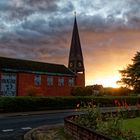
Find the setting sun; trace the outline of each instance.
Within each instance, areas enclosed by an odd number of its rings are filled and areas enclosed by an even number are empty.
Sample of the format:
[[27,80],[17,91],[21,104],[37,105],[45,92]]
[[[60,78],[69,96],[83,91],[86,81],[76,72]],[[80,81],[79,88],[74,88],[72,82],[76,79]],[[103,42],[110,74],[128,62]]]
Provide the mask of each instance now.
[[116,80],[117,81],[121,78],[117,75],[113,76],[115,75],[110,76],[112,75],[108,76],[107,76],[100,78],[95,78],[97,79],[87,81],[87,83],[88,85],[99,84],[103,85],[105,87],[113,87],[115,88],[120,87],[116,84]]

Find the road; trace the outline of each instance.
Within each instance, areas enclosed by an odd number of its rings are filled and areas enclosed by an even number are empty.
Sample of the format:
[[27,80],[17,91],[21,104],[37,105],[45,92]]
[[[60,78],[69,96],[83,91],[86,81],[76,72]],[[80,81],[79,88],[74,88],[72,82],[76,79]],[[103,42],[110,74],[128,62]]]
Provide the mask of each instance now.
[[[75,110],[62,110],[60,111],[55,111],[37,112],[31,113],[31,112],[27,114],[28,113],[16,113],[9,116],[10,115],[4,115],[0,114],[0,140],[22,140],[24,134],[28,131],[34,128],[44,125],[50,125],[63,123],[64,119],[64,117],[71,115],[83,113]],[[112,111],[112,112],[117,110],[119,108],[113,107],[107,107],[103,108],[99,108],[101,109],[101,112],[108,112]],[[131,107],[131,109],[135,109],[135,107]]]
[[38,127],[42,125],[46,125],[57,124],[63,123],[63,120],[65,116],[76,114],[80,114],[78,112],[71,110],[66,110],[68,111],[63,111],[57,112],[59,111],[53,112],[48,112],[41,114],[23,114],[19,114],[16,116],[8,116],[0,117],[0,140],[21,140],[23,139],[23,135],[28,131],[34,128]]

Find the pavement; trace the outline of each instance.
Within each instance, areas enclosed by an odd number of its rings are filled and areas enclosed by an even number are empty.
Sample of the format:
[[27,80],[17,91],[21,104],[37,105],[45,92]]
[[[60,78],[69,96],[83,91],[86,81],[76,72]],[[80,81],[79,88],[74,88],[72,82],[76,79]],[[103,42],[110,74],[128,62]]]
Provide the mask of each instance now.
[[50,129],[59,128],[64,126],[64,124],[60,123],[62,124],[52,125],[44,125],[33,129],[27,132],[24,136],[24,140],[36,140],[37,135],[43,134],[44,136],[44,133],[46,137],[48,132],[48,136],[50,132],[49,131]]
[[65,110],[53,110],[39,111],[35,111],[21,112],[12,112],[4,113],[0,113],[0,118],[9,117],[21,116],[34,115],[44,114],[48,113],[46,114],[50,113],[54,113],[69,112],[77,112],[81,110],[75,109],[67,109]]

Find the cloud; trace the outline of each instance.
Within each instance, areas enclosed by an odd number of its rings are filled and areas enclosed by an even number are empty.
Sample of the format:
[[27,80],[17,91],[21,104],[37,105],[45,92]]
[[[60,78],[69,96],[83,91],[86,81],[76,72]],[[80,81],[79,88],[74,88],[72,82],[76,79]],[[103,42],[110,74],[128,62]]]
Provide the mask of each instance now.
[[[83,51],[85,60],[85,64],[87,69],[87,73],[91,74],[94,78],[95,74],[100,75],[97,71],[102,71],[103,67],[110,69],[114,66],[113,64],[118,65],[118,69],[126,63],[130,62],[129,54],[133,55],[135,51],[140,48],[139,44],[140,44],[139,38],[140,36],[140,0],[109,0],[111,1],[103,0],[79,0],[75,1],[65,0],[8,0],[1,0],[0,3],[0,56],[13,57],[25,59],[29,59],[55,63],[62,63],[67,65],[69,51],[73,25],[74,15],[74,11],[78,12],[77,13],[77,19]],[[107,60],[109,64],[105,64],[104,60]],[[118,63],[118,59],[120,60],[120,64]],[[123,55],[119,56],[121,52]],[[97,70],[93,72],[94,68]]]

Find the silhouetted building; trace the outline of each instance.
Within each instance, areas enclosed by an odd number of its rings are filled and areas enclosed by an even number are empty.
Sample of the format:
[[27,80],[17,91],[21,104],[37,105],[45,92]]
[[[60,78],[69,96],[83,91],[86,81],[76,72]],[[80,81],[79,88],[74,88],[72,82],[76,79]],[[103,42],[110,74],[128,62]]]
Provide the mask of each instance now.
[[10,58],[0,57],[0,95],[3,96],[20,96],[31,95],[52,96],[66,96],[71,95],[71,89],[75,86],[85,86],[85,77],[84,68],[83,57],[81,48],[80,41],[77,24],[76,20],[76,16],[75,18],[71,44],[70,51],[68,68],[63,65],[39,62],[24,60]]
[[76,22],[76,18],[75,16],[74,25],[73,31],[71,44],[69,58],[68,68],[72,70],[76,75],[76,85],[79,86],[85,86],[85,71],[83,58],[81,46],[80,39],[78,31],[77,20]]

